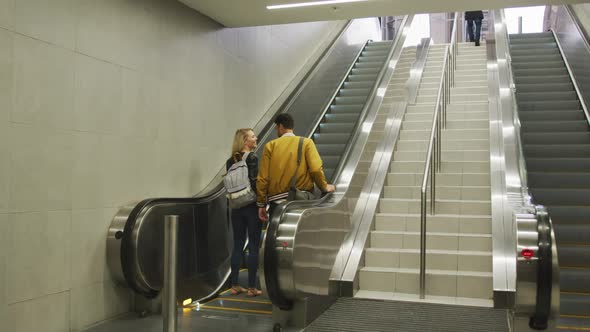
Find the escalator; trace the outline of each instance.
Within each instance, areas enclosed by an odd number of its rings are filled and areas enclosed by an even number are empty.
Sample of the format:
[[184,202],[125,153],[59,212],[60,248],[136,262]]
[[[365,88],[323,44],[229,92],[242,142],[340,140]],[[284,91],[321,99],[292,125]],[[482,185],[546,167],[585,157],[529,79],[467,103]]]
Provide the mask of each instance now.
[[[178,304],[190,300],[204,302],[216,297],[223,289],[229,274],[229,262],[233,243],[226,199],[221,177],[225,171],[224,167],[204,190],[195,197],[183,198],[160,198],[148,199],[122,208],[113,220],[107,239],[108,265],[115,280],[126,285],[143,298],[152,299],[157,298],[162,288],[163,280],[163,220],[165,215],[179,215],[178,254]],[[354,137],[355,130],[363,118],[367,100],[375,91],[374,86],[385,60],[391,55],[391,42],[368,42],[362,37],[374,35],[362,22],[355,20],[349,22],[302,82],[275,113],[265,116],[263,122],[254,128],[260,138],[259,147],[274,138],[272,118],[278,113],[289,112],[296,120],[296,134],[313,138],[324,161],[324,167],[328,180],[332,179],[346,159],[346,150]],[[262,153],[260,147],[255,153]]]
[[342,155],[353,133],[365,104],[377,77],[392,46],[391,40],[381,42],[368,42],[332,103],[312,137],[322,158],[325,176],[329,183],[334,180],[334,173],[341,160]]
[[515,80],[523,146],[528,172],[528,182],[534,203],[546,206],[555,226],[555,234],[559,253],[561,313],[557,328],[565,330],[590,330],[590,242],[590,226],[588,222],[590,214],[590,129],[588,122],[556,38],[552,32],[545,33],[510,35],[510,43],[513,71]]

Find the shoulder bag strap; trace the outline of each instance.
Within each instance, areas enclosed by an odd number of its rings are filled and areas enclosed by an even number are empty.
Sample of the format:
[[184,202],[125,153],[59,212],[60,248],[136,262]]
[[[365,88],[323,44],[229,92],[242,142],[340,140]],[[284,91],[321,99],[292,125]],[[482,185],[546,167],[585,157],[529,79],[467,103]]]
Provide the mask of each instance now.
[[296,184],[298,172],[298,169],[301,161],[302,151],[302,146],[304,141],[304,137],[300,137],[299,144],[298,143],[297,161],[297,165],[295,171],[295,173],[291,179],[290,188],[290,190],[295,190],[296,188]]

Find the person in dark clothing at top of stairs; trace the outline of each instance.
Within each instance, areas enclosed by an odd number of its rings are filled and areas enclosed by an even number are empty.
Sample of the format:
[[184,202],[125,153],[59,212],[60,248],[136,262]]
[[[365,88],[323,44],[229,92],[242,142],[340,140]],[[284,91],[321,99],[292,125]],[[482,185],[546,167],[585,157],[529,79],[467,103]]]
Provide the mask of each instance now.
[[[467,22],[467,31],[469,36],[470,42],[475,42],[475,46],[480,46],[480,36],[482,23],[483,17],[484,19],[483,11],[479,10],[480,11],[465,11],[465,19]],[[475,35],[474,33],[474,29],[473,25],[475,22]]]

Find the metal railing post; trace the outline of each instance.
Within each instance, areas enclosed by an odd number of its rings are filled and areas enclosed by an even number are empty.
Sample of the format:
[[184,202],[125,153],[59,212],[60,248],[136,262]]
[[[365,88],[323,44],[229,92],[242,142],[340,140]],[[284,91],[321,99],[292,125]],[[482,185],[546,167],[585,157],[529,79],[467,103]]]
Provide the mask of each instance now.
[[523,30],[523,18],[524,17],[520,16],[518,18],[518,33],[521,34],[522,34]]
[[177,256],[178,217],[179,215],[166,215],[164,222],[164,230],[165,235],[164,242],[164,278],[163,301],[163,332],[177,332]]

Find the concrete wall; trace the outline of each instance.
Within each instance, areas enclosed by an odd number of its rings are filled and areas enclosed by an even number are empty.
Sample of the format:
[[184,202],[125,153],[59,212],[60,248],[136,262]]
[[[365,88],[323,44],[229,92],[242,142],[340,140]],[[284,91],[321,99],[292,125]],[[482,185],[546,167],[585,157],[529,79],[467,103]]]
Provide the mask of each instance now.
[[0,331],[77,331],[89,325],[127,312],[130,307],[130,291],[114,286],[105,264],[105,239],[108,226],[118,207],[128,202],[152,196],[183,196],[195,193],[209,181],[226,159],[235,127],[253,126],[311,56],[319,51],[342,26],[343,22],[323,22],[237,29],[225,29],[209,19],[173,0],[0,0]]
[[583,26],[584,26],[585,30],[590,32],[590,4],[585,3],[587,4],[576,4],[572,5],[573,8]]

